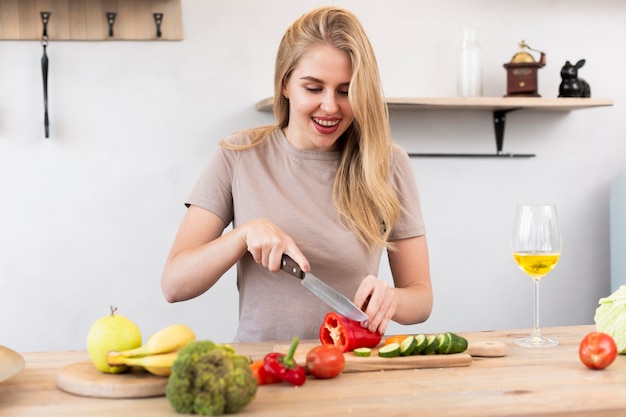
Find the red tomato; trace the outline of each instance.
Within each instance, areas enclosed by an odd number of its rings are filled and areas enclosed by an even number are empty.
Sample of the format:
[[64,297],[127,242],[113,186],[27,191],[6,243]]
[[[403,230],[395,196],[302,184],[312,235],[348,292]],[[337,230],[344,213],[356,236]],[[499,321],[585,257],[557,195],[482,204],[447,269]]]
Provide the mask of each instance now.
[[342,373],[345,365],[345,358],[342,349],[332,344],[322,344],[324,345],[317,346],[308,351],[306,358],[306,368],[309,373],[315,377],[324,379],[333,378]]
[[612,337],[607,334],[599,332],[592,332],[585,336],[581,342],[579,348],[579,355],[580,359],[584,365],[592,369],[603,369],[609,366],[617,357],[617,347]]

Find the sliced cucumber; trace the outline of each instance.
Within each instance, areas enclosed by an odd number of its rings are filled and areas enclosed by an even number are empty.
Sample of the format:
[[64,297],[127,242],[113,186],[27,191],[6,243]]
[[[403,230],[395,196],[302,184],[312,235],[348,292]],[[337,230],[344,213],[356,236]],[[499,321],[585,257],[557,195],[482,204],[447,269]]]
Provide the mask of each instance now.
[[437,335],[438,345],[434,353],[441,354],[447,353],[447,351],[450,347],[451,343],[451,338],[450,333],[442,333]]
[[389,344],[382,347],[378,350],[378,354],[380,357],[391,358],[396,357],[400,355],[400,344],[395,342]]
[[449,348],[447,349],[445,353],[461,353],[467,350],[468,344],[467,339],[453,333],[449,333],[451,339]]
[[425,349],[420,353],[425,354],[430,354],[435,353],[436,350],[438,346],[439,342],[437,338],[437,335],[431,334],[430,334],[426,336],[428,343],[428,344]]
[[413,351],[417,345],[417,341],[416,341],[414,336],[410,335],[409,334],[400,344],[400,355],[404,356],[408,356],[412,354]]
[[363,347],[361,348],[357,348],[353,350],[353,351],[356,356],[363,357],[368,357],[371,355],[371,351],[373,351],[369,348]]
[[416,341],[416,346],[412,352],[411,354],[414,355],[420,354],[425,349],[428,344],[428,341],[426,335],[422,333],[423,334],[418,334],[414,336],[414,337]]

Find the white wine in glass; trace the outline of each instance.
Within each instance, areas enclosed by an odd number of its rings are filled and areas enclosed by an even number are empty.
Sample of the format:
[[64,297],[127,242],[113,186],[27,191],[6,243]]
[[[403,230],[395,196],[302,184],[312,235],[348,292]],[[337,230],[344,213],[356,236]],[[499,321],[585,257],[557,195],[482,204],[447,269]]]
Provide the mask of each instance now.
[[514,259],[520,269],[533,279],[534,289],[534,330],[529,336],[515,340],[516,344],[527,347],[549,347],[558,345],[559,341],[543,336],[539,325],[539,283],[542,278],[555,267],[560,257],[562,242],[555,205],[519,205],[516,209],[514,221],[512,247]]

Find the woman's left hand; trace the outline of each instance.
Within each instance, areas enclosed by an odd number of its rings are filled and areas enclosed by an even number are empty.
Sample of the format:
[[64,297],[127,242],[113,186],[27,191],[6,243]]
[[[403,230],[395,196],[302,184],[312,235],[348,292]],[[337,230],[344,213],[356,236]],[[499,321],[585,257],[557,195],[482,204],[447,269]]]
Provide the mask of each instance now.
[[363,279],[355,295],[354,303],[362,308],[364,312],[368,315],[369,319],[362,323],[363,327],[367,327],[370,331],[379,333],[380,335],[384,335],[390,321],[396,312],[398,305],[398,300],[394,289],[389,286],[387,282],[377,279],[374,275],[369,275]]

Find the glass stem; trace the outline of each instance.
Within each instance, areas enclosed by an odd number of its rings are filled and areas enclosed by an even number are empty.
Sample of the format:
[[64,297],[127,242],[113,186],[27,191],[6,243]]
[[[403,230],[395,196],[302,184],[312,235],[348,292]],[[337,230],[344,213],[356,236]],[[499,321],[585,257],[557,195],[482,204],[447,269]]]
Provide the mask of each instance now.
[[539,324],[539,282],[541,281],[533,279],[534,287],[534,335],[536,336],[540,336],[541,332]]

